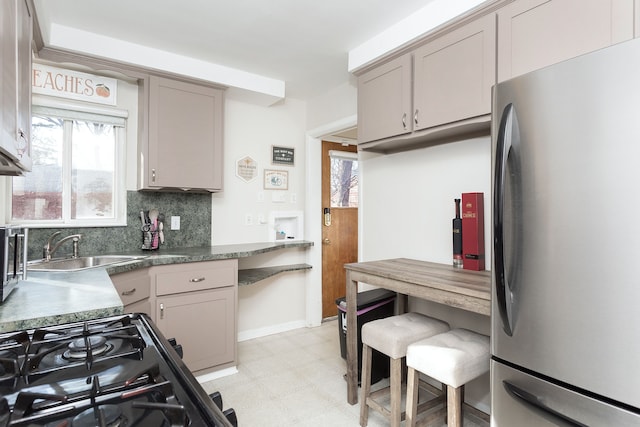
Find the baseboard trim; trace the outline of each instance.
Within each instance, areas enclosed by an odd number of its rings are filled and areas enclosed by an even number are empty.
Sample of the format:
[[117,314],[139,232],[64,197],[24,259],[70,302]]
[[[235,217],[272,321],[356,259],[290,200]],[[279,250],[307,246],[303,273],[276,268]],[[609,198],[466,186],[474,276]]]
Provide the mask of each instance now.
[[306,327],[305,319],[296,321],[280,324],[244,331],[238,333],[238,342],[249,340],[275,334],[289,331]]
[[210,381],[224,377],[238,373],[237,367],[233,366],[233,367],[228,368],[213,372],[197,376],[196,375],[196,380],[201,384]]

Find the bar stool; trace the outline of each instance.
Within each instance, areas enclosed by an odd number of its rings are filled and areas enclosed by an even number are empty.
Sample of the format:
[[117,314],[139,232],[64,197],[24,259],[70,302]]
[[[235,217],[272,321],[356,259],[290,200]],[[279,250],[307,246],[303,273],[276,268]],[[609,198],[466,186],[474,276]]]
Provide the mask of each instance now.
[[[401,410],[402,384],[402,368],[407,349],[411,343],[449,330],[449,326],[446,322],[417,313],[407,313],[371,321],[364,324],[361,329],[362,343],[362,389],[360,421],[360,426],[366,426],[368,421],[368,411],[369,407],[377,411],[387,418],[393,427],[400,426],[403,414]],[[371,370],[372,348],[390,357],[390,384],[388,388],[371,393]],[[385,392],[390,392],[390,410],[374,399]]]
[[[464,329],[452,329],[450,331],[415,342],[408,346],[406,358],[408,369],[406,413],[407,426],[416,426],[417,391],[419,372],[437,380],[447,386],[447,427],[462,427],[462,406],[464,402],[464,385],[470,381],[489,371],[490,350],[489,345],[489,337]],[[488,422],[488,415],[470,406],[466,407]]]

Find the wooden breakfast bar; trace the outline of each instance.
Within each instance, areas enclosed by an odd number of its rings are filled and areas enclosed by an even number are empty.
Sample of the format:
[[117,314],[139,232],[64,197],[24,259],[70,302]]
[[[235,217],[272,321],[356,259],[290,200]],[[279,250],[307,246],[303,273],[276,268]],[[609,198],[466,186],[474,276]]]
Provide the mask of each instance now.
[[[346,280],[347,329],[346,333],[347,349],[347,401],[352,405],[357,403],[358,372],[357,319],[357,303],[358,283],[363,282],[370,285],[394,291],[400,294],[420,298],[488,316],[490,315],[491,285],[490,272],[458,269],[450,265],[401,258],[395,259],[345,264]],[[401,303],[398,310],[403,313],[406,307]]]

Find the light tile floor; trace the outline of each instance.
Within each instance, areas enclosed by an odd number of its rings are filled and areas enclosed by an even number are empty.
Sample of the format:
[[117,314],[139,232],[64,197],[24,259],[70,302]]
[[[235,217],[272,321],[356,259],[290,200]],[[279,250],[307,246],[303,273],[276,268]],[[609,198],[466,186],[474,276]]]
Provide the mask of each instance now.
[[[225,409],[232,407],[236,410],[240,427],[301,426],[307,427],[350,426],[359,426],[359,405],[349,405],[346,401],[346,383],[344,379],[347,364],[341,357],[337,320],[330,320],[315,328],[305,328],[238,343],[239,360],[238,373],[204,383],[206,392],[221,391]],[[374,411],[370,411],[368,426],[375,427],[388,425],[385,419]],[[477,424],[475,419],[465,419],[465,427],[487,426],[485,424]],[[388,385],[388,380],[382,380],[373,387]]]

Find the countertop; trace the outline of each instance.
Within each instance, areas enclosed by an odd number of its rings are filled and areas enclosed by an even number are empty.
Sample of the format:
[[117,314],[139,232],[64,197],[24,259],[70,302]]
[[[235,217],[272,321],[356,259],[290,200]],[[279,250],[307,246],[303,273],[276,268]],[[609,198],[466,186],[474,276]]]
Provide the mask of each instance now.
[[162,249],[153,252],[135,251],[117,254],[142,255],[146,258],[106,267],[100,267],[72,272],[51,272],[29,271],[27,280],[20,283],[0,306],[0,332],[5,332],[35,328],[122,314],[124,309],[120,298],[109,277],[111,275],[159,265],[227,259],[242,258],[282,249],[313,246],[311,241],[293,241],[289,242],[273,242]]

